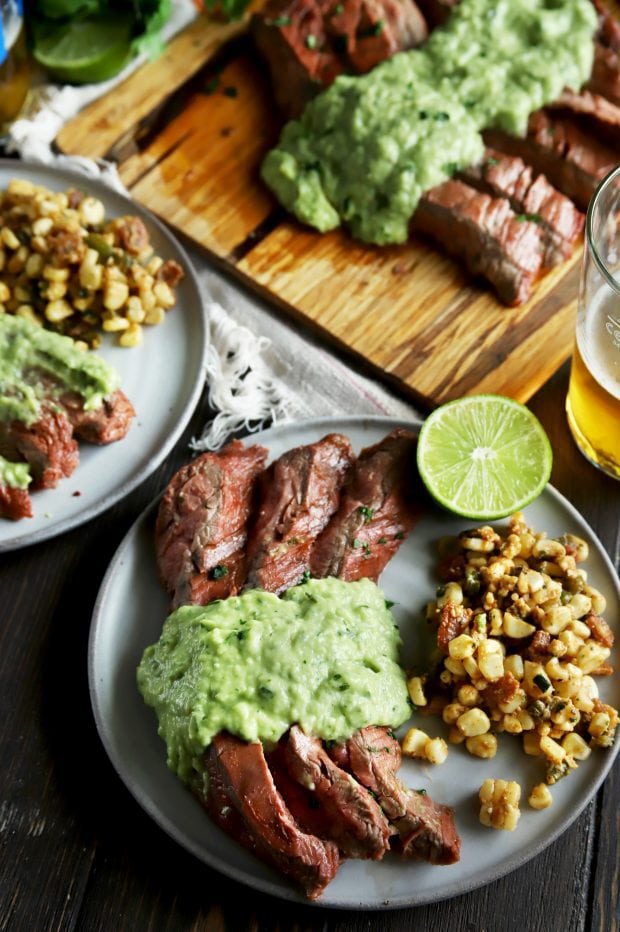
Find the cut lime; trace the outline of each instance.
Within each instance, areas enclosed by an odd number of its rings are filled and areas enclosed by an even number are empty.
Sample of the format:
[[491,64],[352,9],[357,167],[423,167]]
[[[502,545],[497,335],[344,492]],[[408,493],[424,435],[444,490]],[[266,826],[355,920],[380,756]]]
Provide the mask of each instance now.
[[486,520],[504,517],[518,511],[537,497],[548,482],[552,464],[552,452],[548,438],[540,422],[526,407],[507,397],[496,395],[474,395],[445,404],[434,411],[425,422],[420,432],[417,453],[418,469],[424,484],[434,499],[450,511],[468,518]]
[[128,61],[132,53],[131,47],[133,19],[129,14],[113,16],[90,16],[69,23],[55,24],[46,23],[44,27],[35,30],[33,52],[34,58],[58,81],[80,84],[103,81],[117,74]]

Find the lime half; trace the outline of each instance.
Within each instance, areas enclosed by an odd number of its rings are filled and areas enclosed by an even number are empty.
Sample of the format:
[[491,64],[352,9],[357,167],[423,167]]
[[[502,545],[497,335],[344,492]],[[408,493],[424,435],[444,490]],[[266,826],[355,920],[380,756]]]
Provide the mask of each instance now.
[[450,511],[468,518],[487,520],[503,517],[521,509],[539,495],[549,480],[552,463],[552,452],[548,438],[540,422],[526,407],[507,397],[496,395],[475,395],[453,401],[438,408],[426,420],[420,432],[417,453],[418,469],[424,484],[434,499]]
[[37,29],[34,36],[33,57],[56,79],[64,82],[80,84],[103,81],[117,74],[128,61],[132,53],[131,46],[133,21],[131,16],[122,14],[113,16],[91,16],[61,25],[46,23],[44,27]]

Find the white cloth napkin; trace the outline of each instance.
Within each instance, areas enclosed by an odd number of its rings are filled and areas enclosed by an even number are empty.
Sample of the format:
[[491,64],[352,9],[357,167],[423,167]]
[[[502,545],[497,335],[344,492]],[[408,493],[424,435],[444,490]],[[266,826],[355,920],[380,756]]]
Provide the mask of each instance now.
[[[414,407],[400,400],[377,383],[358,374],[305,333],[301,335],[294,324],[281,321],[267,305],[218,273],[203,255],[195,249],[190,256],[199,273],[209,321],[210,338],[207,369],[210,402],[217,413],[191,445],[198,449],[216,449],[233,431],[257,430],[268,424],[329,415],[384,414],[403,419],[420,417]],[[105,83],[80,87],[45,85],[36,88],[27,114],[15,121],[9,129],[9,149],[29,161],[61,165],[102,180],[123,193],[127,193],[113,164],[106,161],[54,154],[51,146],[61,127],[91,101],[108,92],[142,62],[138,59],[117,77]],[[172,18],[163,34],[166,39],[189,23],[197,15],[191,0],[175,0]]]

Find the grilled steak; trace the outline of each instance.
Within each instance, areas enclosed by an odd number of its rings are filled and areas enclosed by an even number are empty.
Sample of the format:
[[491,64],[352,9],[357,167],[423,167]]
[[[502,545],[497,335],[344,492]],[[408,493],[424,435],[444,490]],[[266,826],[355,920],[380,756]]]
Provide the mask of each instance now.
[[30,489],[47,489],[56,487],[61,478],[70,476],[78,464],[78,446],[73,436],[73,429],[67,415],[55,405],[50,403],[43,403],[39,420],[29,425],[18,421],[4,422],[0,421],[0,455],[13,462],[28,462],[33,480]]
[[514,211],[519,215],[528,217],[539,225],[544,246],[543,266],[547,268],[557,265],[569,257],[583,229],[584,217],[575,207],[571,200],[553,188],[543,175],[535,175],[531,168],[516,156],[507,156],[494,150],[488,149],[482,162],[459,173],[459,177],[473,187],[496,197],[504,197],[508,199]]
[[277,103],[289,118],[297,116],[314,96],[342,73],[351,72],[364,73],[396,52],[420,44],[427,36],[426,24],[413,0],[270,0],[264,7],[252,17],[251,28],[257,48],[268,64]]
[[364,578],[377,579],[384,568],[413,527],[419,515],[419,507],[415,500],[414,488],[416,475],[415,454],[417,441],[414,433],[398,428],[373,447],[363,450],[346,480],[338,510],[316,542],[311,554],[310,567],[312,575],[316,577],[336,576],[348,581]]
[[0,484],[0,517],[12,520],[17,520],[27,517],[32,517],[32,505],[28,490],[10,487]]
[[325,527],[338,506],[340,491],[346,473],[354,458],[349,439],[339,434],[331,434],[316,443],[291,449],[273,463],[258,480],[256,518],[250,529],[247,548],[247,572],[246,587],[255,587],[278,593],[300,582],[305,571],[309,569],[311,548],[316,538]]
[[397,846],[404,857],[422,859],[435,864],[452,864],[460,859],[460,840],[455,828],[453,808],[436,803],[429,797],[411,790],[404,786],[396,775],[401,763],[401,753],[399,744],[384,727],[370,726],[357,731],[345,744],[336,746],[330,753],[340,766],[351,771],[361,783],[373,792],[386,815],[399,834]]
[[526,138],[515,137],[497,130],[487,131],[483,134],[487,145],[503,152],[521,157],[539,173],[544,174],[553,186],[561,191],[585,211],[597,184],[618,163],[614,150],[582,129],[574,117],[545,110],[538,110],[530,118]]
[[380,860],[389,848],[389,838],[393,833],[383,812],[367,790],[363,787],[349,774],[334,763],[323,748],[319,739],[307,735],[296,725],[290,729],[284,748],[284,756],[289,772],[297,782],[310,791],[319,807],[327,818],[327,837],[334,841],[346,857]]
[[418,3],[424,15],[433,28],[444,23],[448,18],[453,8],[458,4],[459,0],[418,0]]
[[110,398],[104,400],[100,407],[90,410],[85,410],[82,397],[75,393],[65,393],[61,396],[60,401],[72,425],[75,436],[81,441],[99,445],[103,445],[115,442],[125,437],[128,431],[135,414],[133,406],[125,394],[121,390],[117,390]]
[[504,303],[515,306],[527,300],[541,268],[543,245],[541,231],[537,224],[515,214],[507,199],[490,196],[480,192],[458,180],[451,179],[427,192],[422,198],[412,221],[412,228],[433,238],[448,252],[463,260],[473,275],[482,275],[491,283]]
[[323,841],[314,835],[303,832],[288,809],[273,780],[260,743],[246,743],[226,733],[215,737],[205,754],[205,763],[208,776],[207,808],[216,823],[259,857],[301,885],[309,899],[317,899],[337,872],[341,861],[337,847],[332,841]]
[[205,453],[177,472],[166,489],[159,507],[155,533],[158,569],[161,580],[172,599],[173,608],[185,604],[206,604],[214,599],[225,598],[238,592],[245,577],[245,548],[247,533],[246,527],[251,505],[255,479],[264,466],[268,451],[258,446],[245,448],[240,441],[233,441],[217,453]]
[[586,90],[576,93],[566,89],[559,98],[546,109],[553,111],[558,110],[575,114],[580,124],[587,127],[594,136],[612,146],[616,146],[620,140],[620,106],[611,102],[599,94]]

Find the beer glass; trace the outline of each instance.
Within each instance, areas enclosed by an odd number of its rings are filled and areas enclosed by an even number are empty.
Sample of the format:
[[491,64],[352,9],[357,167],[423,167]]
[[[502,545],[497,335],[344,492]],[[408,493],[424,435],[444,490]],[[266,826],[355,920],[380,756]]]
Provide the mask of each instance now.
[[576,335],[566,407],[569,426],[579,449],[594,464],[611,476],[620,479],[620,165],[601,182],[589,205],[586,221],[585,244],[578,304]]

